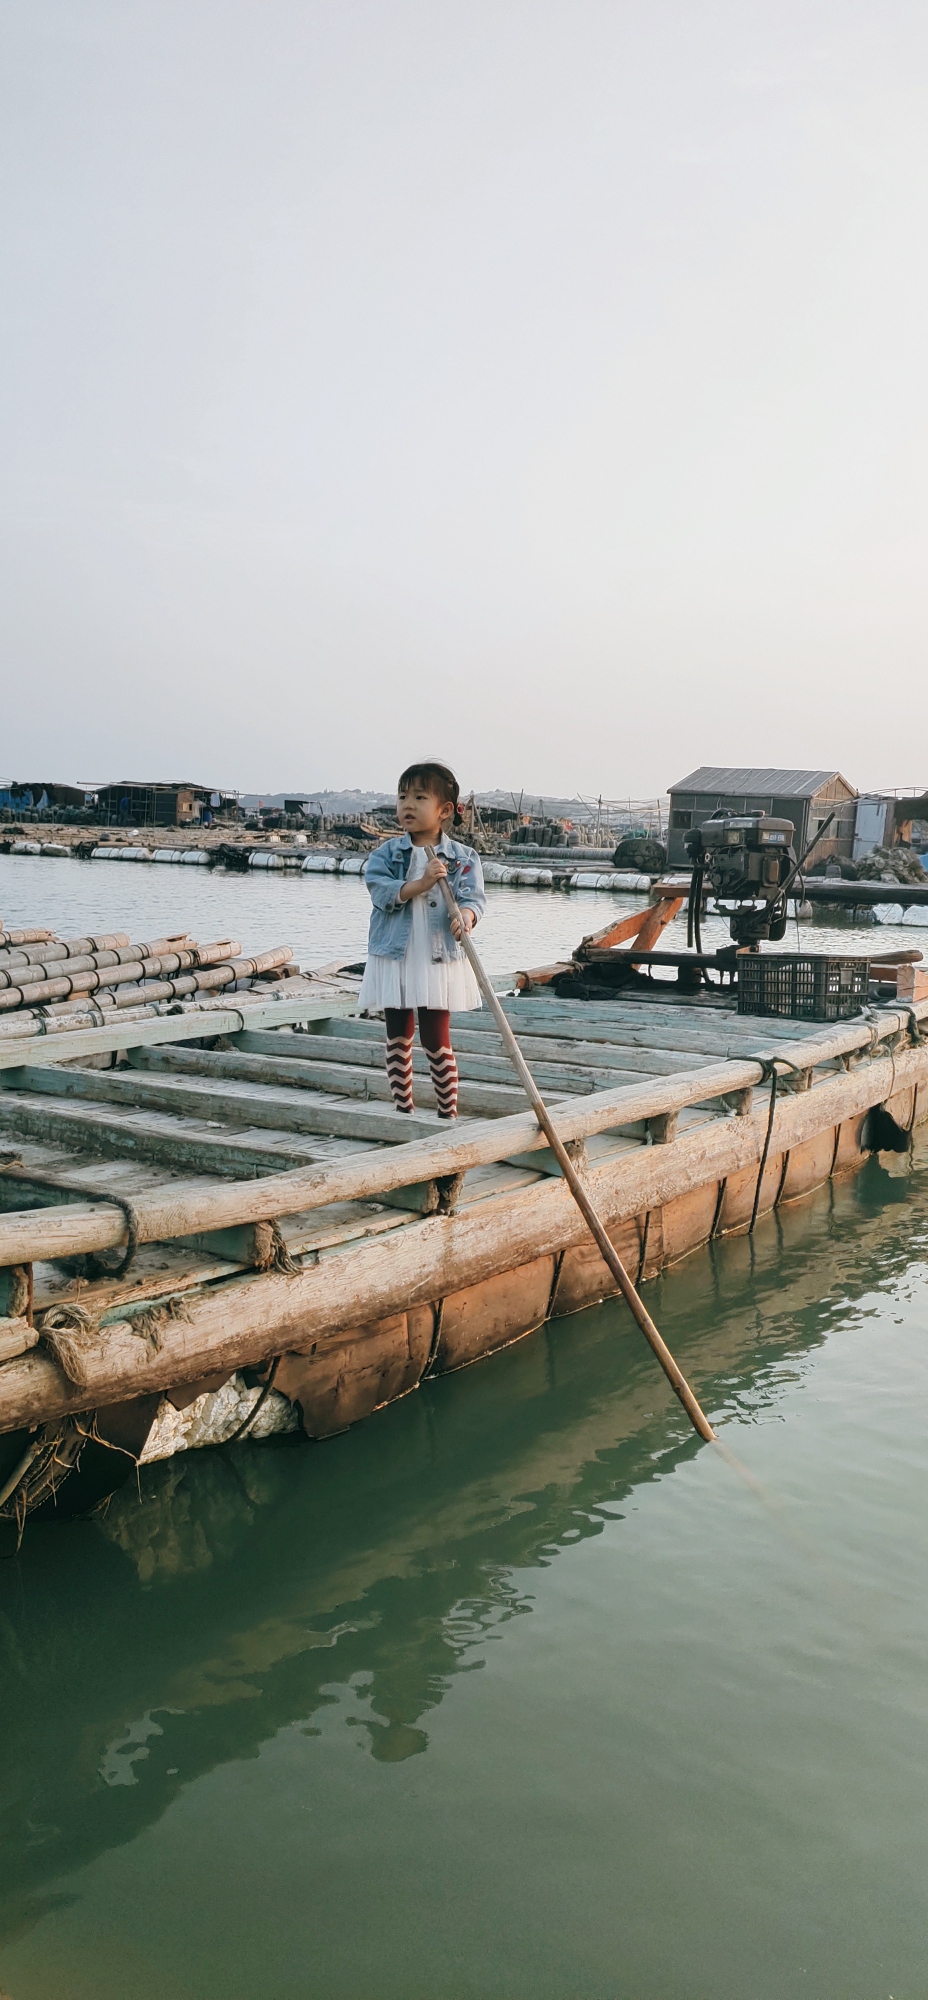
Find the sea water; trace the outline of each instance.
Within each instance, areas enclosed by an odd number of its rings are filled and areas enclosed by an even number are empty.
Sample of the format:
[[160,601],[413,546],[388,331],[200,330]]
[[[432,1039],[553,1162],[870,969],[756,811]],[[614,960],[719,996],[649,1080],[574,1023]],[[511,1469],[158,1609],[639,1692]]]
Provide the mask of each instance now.
[[[288,943],[302,967],[364,959],[371,902],[361,878],[270,870],[182,869],[151,863],[120,863],[37,856],[0,856],[0,926],[44,926],[64,937],[123,929],[135,943],[186,928],[203,943],[234,936],[249,953]],[[474,939],[494,977],[568,957],[581,939],[644,904],[645,898],[635,895],[494,885],[489,888],[487,914]],[[812,920],[798,924],[791,917],[787,937],[777,949],[858,954],[884,953],[893,948],[920,949],[920,931],[899,925],[853,928],[845,916],[818,912]],[[727,922],[710,915],[702,923],[705,949],[730,943]],[[664,932],[660,944],[668,949],[685,949],[685,913]]]

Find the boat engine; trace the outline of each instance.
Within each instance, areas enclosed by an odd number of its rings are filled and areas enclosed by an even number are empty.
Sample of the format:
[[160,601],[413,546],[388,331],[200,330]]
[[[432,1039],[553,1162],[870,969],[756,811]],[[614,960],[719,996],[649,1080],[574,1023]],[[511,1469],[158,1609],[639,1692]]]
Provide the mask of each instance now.
[[785,936],[787,918],[786,888],[798,869],[793,843],[795,830],[792,821],[767,816],[764,812],[742,816],[719,811],[685,836],[684,844],[692,864],[688,912],[688,947],[701,951],[701,919],[708,890],[721,903],[738,905],[729,911],[730,936],[740,946],[756,945],[761,939],[780,940]]

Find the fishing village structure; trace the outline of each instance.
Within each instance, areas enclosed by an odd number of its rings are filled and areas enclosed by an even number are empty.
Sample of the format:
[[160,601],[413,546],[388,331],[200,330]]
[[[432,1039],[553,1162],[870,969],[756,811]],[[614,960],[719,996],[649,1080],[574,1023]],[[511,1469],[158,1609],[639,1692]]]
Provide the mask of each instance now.
[[669,787],[670,805],[667,860],[671,866],[686,863],[685,833],[719,810],[739,815],[763,812],[773,818],[785,818],[794,824],[797,848],[804,850],[836,806],[840,809],[827,836],[816,845],[816,861],[826,861],[833,856],[851,858],[854,840],[857,792],[838,771],[789,770],[764,767],[700,767]]
[[[436,1123],[431,1085],[415,1055],[417,1113],[399,1122],[389,1102],[381,1022],[358,1017],[351,984],[334,968],[300,976],[286,949],[250,959],[233,939],[204,947],[183,935],[132,946],[124,936],[64,940],[22,931],[0,936],[0,1509],[20,1533],[27,1515],[78,1512],[114,1488],[136,1461],[299,1424],[312,1439],[329,1436],[441,1373],[459,1368],[617,1289],[509,1063],[493,1020],[471,1013],[456,1024],[461,1120],[449,1130]],[[502,1005],[563,1144],[635,1284],[719,1235],[752,1229],[758,1217],[857,1167],[874,1148],[903,1148],[927,1104],[928,1050],[919,1025],[928,1013],[917,951],[846,978],[838,960],[802,1006],[763,1020],[738,1011],[737,966],[716,954],[712,987],[663,978],[660,937],[685,892],[670,878],[647,905],[585,941],[569,966],[524,971]],[[618,974],[625,987],[584,1000],[584,983]]]

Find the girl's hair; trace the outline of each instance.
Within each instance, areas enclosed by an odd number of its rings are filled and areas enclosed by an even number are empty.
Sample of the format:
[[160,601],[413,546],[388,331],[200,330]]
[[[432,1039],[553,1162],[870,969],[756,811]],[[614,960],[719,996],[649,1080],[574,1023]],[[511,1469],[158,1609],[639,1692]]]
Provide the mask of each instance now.
[[408,766],[401,775],[398,782],[398,793],[410,789],[416,784],[433,793],[441,803],[450,803],[453,808],[453,820],[458,822],[462,817],[459,805],[459,784],[450,768],[436,761],[426,761]]

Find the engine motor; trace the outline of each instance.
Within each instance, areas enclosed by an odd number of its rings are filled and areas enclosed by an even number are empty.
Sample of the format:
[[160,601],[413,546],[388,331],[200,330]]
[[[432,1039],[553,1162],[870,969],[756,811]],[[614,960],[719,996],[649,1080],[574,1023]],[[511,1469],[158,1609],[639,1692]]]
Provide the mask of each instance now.
[[785,936],[787,919],[786,883],[795,875],[797,864],[793,843],[795,828],[789,820],[771,817],[762,812],[741,817],[720,811],[685,836],[684,845],[692,863],[688,919],[688,945],[701,949],[700,924],[707,889],[721,902],[740,905],[730,912],[730,935],[737,945],[752,945],[763,939],[778,941]]

